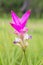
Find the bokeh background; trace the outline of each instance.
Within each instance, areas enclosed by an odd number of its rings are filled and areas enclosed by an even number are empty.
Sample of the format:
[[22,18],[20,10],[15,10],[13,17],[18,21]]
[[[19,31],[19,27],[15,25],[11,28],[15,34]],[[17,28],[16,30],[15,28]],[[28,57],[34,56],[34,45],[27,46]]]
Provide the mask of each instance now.
[[29,27],[28,35],[29,34],[33,35],[32,36],[32,39],[30,40],[28,40],[28,44],[29,44],[26,50],[26,55],[28,63],[28,65],[43,65],[43,0],[0,0],[0,65],[27,65],[23,54],[22,49],[18,46],[14,45],[13,42],[16,36],[14,33],[14,29],[10,26],[10,22],[12,21],[11,16],[11,10],[15,11],[15,12],[19,17],[23,17],[22,16],[27,10],[31,9],[31,15],[29,21],[28,19],[27,27]]
[[33,18],[33,16],[38,18],[39,16],[40,18],[43,17],[43,0],[0,0],[0,13],[1,15],[7,13],[7,14],[10,13],[11,10],[13,10],[17,13],[22,13],[23,11],[23,14],[26,10],[31,9],[32,11],[31,17],[32,16]]

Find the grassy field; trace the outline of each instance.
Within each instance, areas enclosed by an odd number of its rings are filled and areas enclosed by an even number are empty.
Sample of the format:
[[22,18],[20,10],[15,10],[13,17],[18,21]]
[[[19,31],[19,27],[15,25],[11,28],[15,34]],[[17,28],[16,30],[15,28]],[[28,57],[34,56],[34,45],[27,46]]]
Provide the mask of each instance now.
[[[14,33],[14,28],[13,30],[9,23],[11,20],[12,19],[6,19],[8,18],[4,19],[5,18],[2,19],[1,17],[0,22],[0,65],[27,65],[23,55],[22,49],[19,47],[13,44],[14,39],[16,35]],[[28,62],[28,65],[43,65],[43,19],[30,19],[27,26],[29,27],[29,32],[27,33],[32,35],[32,39],[30,41],[29,39],[29,44],[26,50],[26,54]]]

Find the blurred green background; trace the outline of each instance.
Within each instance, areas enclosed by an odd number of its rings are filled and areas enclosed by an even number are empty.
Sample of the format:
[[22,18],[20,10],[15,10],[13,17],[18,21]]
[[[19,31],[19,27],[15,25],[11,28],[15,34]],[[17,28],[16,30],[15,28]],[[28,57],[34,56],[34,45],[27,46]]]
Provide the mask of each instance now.
[[42,18],[43,16],[43,0],[0,0],[0,14],[2,15],[6,13],[7,13],[7,14],[11,12],[11,10],[13,10],[17,13],[22,13],[27,10],[30,9],[31,9],[32,12],[31,17]]
[[27,27],[29,27],[28,35],[29,34],[33,35],[32,36],[32,39],[28,41],[28,45],[29,44],[26,50],[26,55],[28,63],[28,65],[43,65],[43,0],[0,0],[0,65],[27,65],[25,59],[21,48],[13,44],[13,42],[16,36],[14,33],[14,29],[11,27],[9,23],[12,21],[11,16],[11,10],[14,10],[19,17],[20,17],[29,9],[31,9],[31,15],[29,20],[28,21]]

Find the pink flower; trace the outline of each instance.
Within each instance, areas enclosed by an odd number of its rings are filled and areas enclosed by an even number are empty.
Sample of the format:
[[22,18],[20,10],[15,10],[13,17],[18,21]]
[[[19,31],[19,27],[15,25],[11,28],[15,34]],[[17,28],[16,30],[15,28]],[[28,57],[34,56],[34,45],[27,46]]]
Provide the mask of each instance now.
[[19,37],[15,38],[14,43],[15,44],[23,48],[24,49],[28,46],[28,42],[27,41],[32,38],[32,36],[27,34],[28,30],[27,26],[26,28],[27,21],[30,15],[31,11],[32,10],[28,10],[22,17],[23,18],[19,18],[16,14],[15,12],[11,11],[12,21],[10,24],[15,30],[15,32],[18,36]]
[[19,32],[19,34],[24,33],[28,31],[28,28],[25,27],[28,19],[30,15],[31,11],[32,10],[28,10],[22,17],[23,18],[20,18],[17,16],[15,12],[11,11],[12,21],[11,23],[10,23],[13,28],[14,28],[16,32],[14,32],[18,34]]

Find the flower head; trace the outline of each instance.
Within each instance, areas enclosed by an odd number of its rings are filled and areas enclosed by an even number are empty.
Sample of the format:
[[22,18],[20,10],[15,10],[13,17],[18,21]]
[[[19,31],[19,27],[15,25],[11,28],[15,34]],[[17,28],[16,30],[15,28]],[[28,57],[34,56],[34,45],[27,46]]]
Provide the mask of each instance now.
[[28,29],[25,27],[28,19],[30,15],[31,11],[32,10],[28,10],[22,17],[23,18],[20,18],[17,16],[15,12],[11,11],[12,21],[11,23],[10,23],[13,28],[15,29],[16,33],[20,33],[18,34],[22,33],[27,32]]

